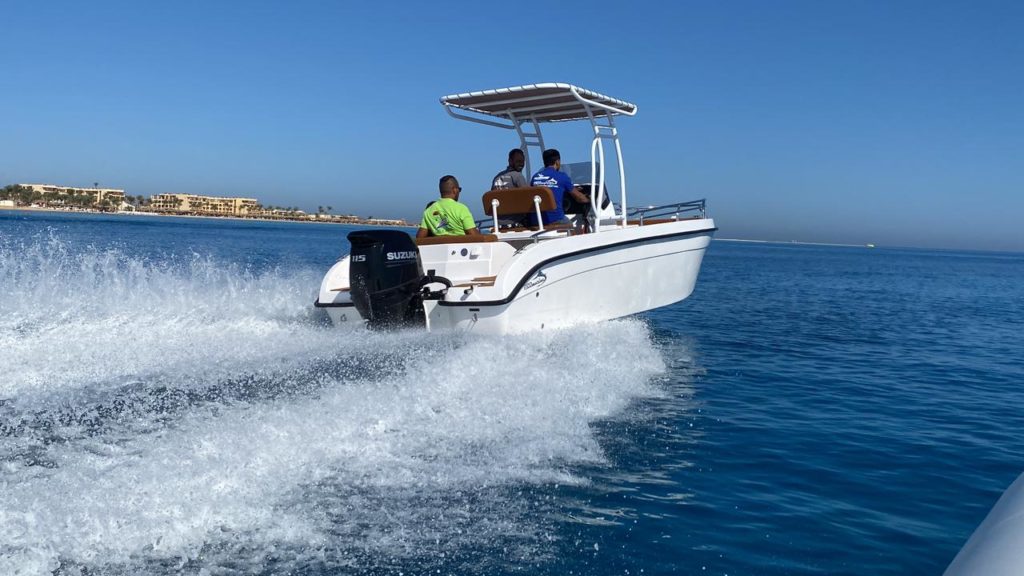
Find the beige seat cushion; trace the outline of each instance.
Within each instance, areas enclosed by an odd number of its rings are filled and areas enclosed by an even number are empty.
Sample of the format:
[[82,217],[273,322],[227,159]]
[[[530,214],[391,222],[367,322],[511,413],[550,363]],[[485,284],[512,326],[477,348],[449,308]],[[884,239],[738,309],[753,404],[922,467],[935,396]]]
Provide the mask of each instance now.
[[497,209],[499,216],[509,216],[521,214],[535,214],[534,196],[541,196],[540,211],[556,210],[557,206],[552,190],[545,186],[533,186],[528,187],[494,190],[487,192],[483,195],[483,203],[484,211],[487,216],[493,216],[491,201],[498,198],[499,204]]

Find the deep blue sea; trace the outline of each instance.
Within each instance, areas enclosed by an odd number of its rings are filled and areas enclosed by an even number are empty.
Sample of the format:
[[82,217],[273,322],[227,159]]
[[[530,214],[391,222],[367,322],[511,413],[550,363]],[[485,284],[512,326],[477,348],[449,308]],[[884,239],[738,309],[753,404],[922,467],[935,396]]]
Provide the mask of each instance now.
[[578,329],[504,337],[333,329],[312,305],[321,277],[345,249],[348,226],[0,211],[0,574],[107,575],[153,574],[624,575],[940,575],[1001,493],[1024,469],[1024,255],[712,242],[692,298],[645,315]]

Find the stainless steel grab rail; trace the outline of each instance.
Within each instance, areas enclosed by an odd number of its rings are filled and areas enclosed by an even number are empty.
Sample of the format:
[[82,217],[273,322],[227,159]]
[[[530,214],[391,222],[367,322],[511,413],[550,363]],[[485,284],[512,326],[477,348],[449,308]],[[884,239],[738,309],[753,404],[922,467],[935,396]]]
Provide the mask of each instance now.
[[679,219],[681,216],[686,217],[693,217],[706,218],[706,199],[697,200],[663,205],[659,206],[633,207],[628,208],[627,213],[629,219],[638,219],[641,226],[646,218],[666,218]]

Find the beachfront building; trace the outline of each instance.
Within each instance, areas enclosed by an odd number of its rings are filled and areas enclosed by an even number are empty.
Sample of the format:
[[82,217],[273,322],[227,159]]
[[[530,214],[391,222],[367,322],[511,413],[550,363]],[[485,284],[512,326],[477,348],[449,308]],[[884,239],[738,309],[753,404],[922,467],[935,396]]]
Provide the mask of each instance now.
[[403,219],[392,219],[372,218],[367,219],[362,221],[367,224],[378,225],[385,225],[404,226],[408,226],[407,222]]
[[86,203],[96,207],[105,203],[115,208],[122,206],[125,202],[125,193],[124,189],[102,188],[97,187],[87,188],[61,186],[50,184],[17,184],[18,187],[31,190],[33,194],[38,194],[40,199],[49,204],[63,205],[78,204],[83,204],[82,199],[88,199]]
[[315,221],[342,223],[359,223],[364,220],[360,217],[352,214],[346,215],[341,215],[321,213],[311,214],[306,216],[307,219]]
[[255,215],[260,209],[258,200],[250,198],[202,196],[198,195],[165,193],[152,196],[148,207],[155,211],[207,215],[234,216],[244,216]]

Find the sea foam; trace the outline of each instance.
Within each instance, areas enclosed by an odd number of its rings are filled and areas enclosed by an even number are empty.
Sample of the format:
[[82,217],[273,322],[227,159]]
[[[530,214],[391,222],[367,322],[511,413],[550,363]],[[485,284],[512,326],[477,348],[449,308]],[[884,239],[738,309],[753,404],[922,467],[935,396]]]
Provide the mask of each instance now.
[[528,487],[587,481],[575,471],[582,465],[601,465],[605,458],[592,430],[594,422],[620,415],[637,399],[660,393],[653,381],[666,367],[644,323],[633,320],[505,338],[406,331],[395,333],[333,329],[318,318],[310,303],[321,271],[300,269],[251,271],[203,254],[161,261],[138,259],[119,249],[72,249],[53,234],[0,246],[0,282],[11,291],[0,307],[0,450],[0,573],[31,574],[99,567],[103,573],[202,571],[252,573],[314,566],[360,568],[392,558],[472,549],[476,543],[499,542],[523,557],[542,555],[547,528]]

